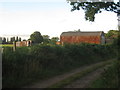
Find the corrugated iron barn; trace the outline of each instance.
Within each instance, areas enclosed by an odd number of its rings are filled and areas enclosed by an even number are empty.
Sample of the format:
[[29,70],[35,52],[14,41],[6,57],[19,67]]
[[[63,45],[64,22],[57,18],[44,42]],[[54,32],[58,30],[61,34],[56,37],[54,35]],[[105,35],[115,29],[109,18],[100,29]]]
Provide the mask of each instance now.
[[94,31],[88,31],[90,32],[86,31],[84,32],[78,31],[70,32],[72,31],[68,32],[63,32],[60,37],[60,43],[62,44],[69,43],[73,43],[71,44],[76,43],[90,43],[101,44],[105,44],[105,39],[104,32],[102,31],[96,31],[92,32]]

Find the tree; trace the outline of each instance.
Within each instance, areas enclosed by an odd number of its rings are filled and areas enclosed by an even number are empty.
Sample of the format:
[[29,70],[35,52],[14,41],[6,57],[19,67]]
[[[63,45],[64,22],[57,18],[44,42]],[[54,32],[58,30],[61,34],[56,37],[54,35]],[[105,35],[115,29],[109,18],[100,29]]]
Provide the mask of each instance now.
[[[72,0],[68,0],[66,1],[70,1],[70,5],[72,5],[72,7],[71,11],[78,10],[80,10],[82,8],[85,12],[85,19],[93,22],[95,18],[95,14],[100,13],[104,10],[109,11],[116,13],[117,13],[119,19],[118,20],[120,19],[120,4],[120,0],[119,1],[119,2],[115,2],[117,3],[110,1],[112,2],[108,2],[108,0],[104,0],[104,2],[100,2],[101,1],[99,0],[96,1],[100,1],[98,2],[93,2],[95,0],[89,0],[90,1],[92,2],[87,2],[88,0],[85,0],[86,2],[79,2],[81,1],[85,1],[83,0],[73,0],[76,2],[72,2]],[[117,42],[118,56],[117,54],[118,58],[117,61],[118,59],[118,70],[117,68],[118,74],[118,88],[120,88],[120,67],[119,69],[120,65],[120,25],[119,23],[118,28],[119,29]]]
[[15,37],[11,37],[10,39],[10,43],[13,43],[15,41]]
[[7,37],[7,43],[9,43],[9,39]]
[[12,40],[15,41],[15,37],[12,37]]
[[56,44],[56,42],[60,39],[57,37],[52,37],[50,41],[51,41],[52,44]]
[[13,43],[13,40],[11,36],[10,41],[10,43]]
[[109,30],[108,33],[105,34],[106,38],[108,38],[113,39],[118,37],[118,32],[120,31],[116,30]]
[[0,44],[2,44],[2,37],[0,37]]
[[40,32],[38,31],[36,31],[30,35],[30,39],[31,39],[33,43],[39,43],[43,42],[43,38]]
[[17,36],[15,41],[17,42],[18,40],[18,36]]
[[50,40],[48,35],[43,35],[43,42],[44,44],[48,44]]
[[76,2],[73,2],[72,0],[68,0],[66,1],[70,1],[70,5],[72,5],[72,7],[71,11],[83,9],[85,12],[85,19],[93,22],[95,18],[95,14],[100,13],[104,10],[114,12],[118,14],[119,16],[120,12],[118,9],[119,6],[120,8],[119,2],[116,3],[111,1],[112,2],[108,2],[108,0],[104,0],[104,2],[100,2],[101,1],[97,0],[98,2],[92,2],[95,0],[91,0],[91,2],[87,2],[87,1],[88,1],[90,0],[85,0],[86,2],[83,2],[84,0],[83,1],[81,0],[76,0]]
[[6,39],[7,38],[3,37],[2,42],[2,44],[6,44]]
[[21,41],[21,37],[19,37],[18,41]]

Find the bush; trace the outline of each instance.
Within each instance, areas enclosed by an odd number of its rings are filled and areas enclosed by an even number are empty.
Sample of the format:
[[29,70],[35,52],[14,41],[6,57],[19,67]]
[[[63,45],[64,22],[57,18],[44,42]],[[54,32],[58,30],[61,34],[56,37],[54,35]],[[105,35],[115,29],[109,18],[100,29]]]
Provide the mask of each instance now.
[[102,45],[90,44],[86,44],[82,43],[84,44],[67,44],[63,46],[56,45],[52,46],[48,45],[36,45],[29,47],[21,47],[17,48],[15,52],[12,51],[12,48],[4,48],[3,57],[3,88],[8,87],[20,87],[31,82],[31,81],[38,80],[36,79],[40,80],[53,76],[60,74],[75,68],[79,67],[83,65],[86,65],[101,61],[110,59],[115,57],[115,53],[113,52],[113,48],[110,48],[113,46],[107,45]]
[[100,77],[92,83],[91,88],[119,88],[119,84],[118,79],[120,80],[119,74],[120,76],[120,71],[118,70],[120,66],[118,63],[117,59],[115,62],[114,60],[114,63],[106,68],[105,68],[103,73],[101,75],[101,77]]

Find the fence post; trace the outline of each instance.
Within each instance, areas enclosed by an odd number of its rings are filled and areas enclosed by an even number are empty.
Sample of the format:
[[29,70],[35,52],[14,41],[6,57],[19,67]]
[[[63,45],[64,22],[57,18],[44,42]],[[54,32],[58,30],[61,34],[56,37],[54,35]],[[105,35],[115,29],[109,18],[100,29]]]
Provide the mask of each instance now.
[[16,51],[16,42],[14,40],[13,45],[13,51]]

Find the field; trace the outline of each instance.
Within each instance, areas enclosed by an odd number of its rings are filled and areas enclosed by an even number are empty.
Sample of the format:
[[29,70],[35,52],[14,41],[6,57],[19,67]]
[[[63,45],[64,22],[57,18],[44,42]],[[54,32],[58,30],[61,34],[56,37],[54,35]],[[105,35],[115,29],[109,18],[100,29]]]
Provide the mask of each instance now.
[[104,45],[90,44],[86,44],[82,43],[84,44],[70,44],[72,45],[67,44],[63,46],[57,45],[52,46],[48,45],[36,45],[29,47],[17,47],[16,51],[14,52],[12,49],[12,47],[4,47],[3,58],[2,57],[3,61],[2,63],[3,65],[3,86],[4,88],[9,87],[21,87],[30,83],[30,82],[34,82],[46,79],[50,77],[54,77],[55,76],[71,70],[82,66],[91,64],[111,59],[116,57],[116,52],[113,45]]
[[0,44],[0,47],[13,47],[13,44]]

